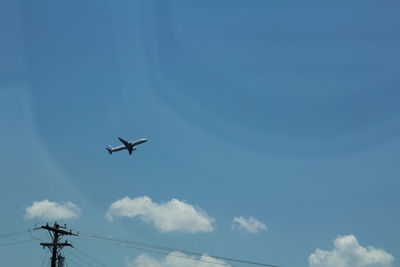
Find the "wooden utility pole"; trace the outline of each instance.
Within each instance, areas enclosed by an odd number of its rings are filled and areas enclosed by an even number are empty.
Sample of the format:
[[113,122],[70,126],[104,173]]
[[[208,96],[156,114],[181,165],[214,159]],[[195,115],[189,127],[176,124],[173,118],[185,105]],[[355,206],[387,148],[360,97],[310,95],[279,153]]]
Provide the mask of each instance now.
[[[68,231],[66,227],[67,226],[61,226],[55,222],[52,227],[48,224],[35,229],[44,229],[48,231],[52,239],[52,243],[40,243],[43,247],[47,247],[50,251],[52,253],[51,258],[51,267],[59,267],[63,267],[64,259],[64,258],[60,253],[63,248],[67,246],[72,247],[72,244],[68,243],[67,241],[63,242],[60,242],[63,236],[68,235],[72,235],[77,236],[77,234],[72,233],[72,230]],[[58,266],[57,265],[58,262]]]

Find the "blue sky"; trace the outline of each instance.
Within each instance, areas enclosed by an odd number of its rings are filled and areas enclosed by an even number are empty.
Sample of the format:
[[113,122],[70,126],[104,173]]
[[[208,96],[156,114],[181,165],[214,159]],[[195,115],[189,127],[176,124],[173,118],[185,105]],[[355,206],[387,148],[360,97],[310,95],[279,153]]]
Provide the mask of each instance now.
[[[97,1],[41,2],[5,0],[0,3],[0,60],[1,188],[2,233],[31,228],[45,219],[26,219],[26,210],[34,201],[71,202],[80,207],[80,217],[65,221],[71,228],[94,233],[116,235],[124,238],[219,255],[243,258],[284,266],[311,266],[308,258],[318,248],[333,252],[333,241],[339,236],[355,236],[362,247],[372,246],[395,258],[375,266],[396,266],[399,258],[400,195],[399,190],[400,113],[399,98],[399,4],[395,1],[348,1],[291,3],[278,1],[121,1],[115,2]],[[201,210],[214,220],[212,230],[187,233],[180,231],[164,232],[137,216],[107,220],[106,214],[111,204],[127,196],[131,199],[147,196],[157,205],[176,199]],[[110,266],[128,266],[125,258],[134,259],[143,253],[76,237],[71,242]],[[0,248],[0,266],[21,266],[31,263],[40,264],[45,254],[37,242]],[[105,145],[118,145],[118,135],[127,139],[148,138],[149,142],[139,147],[132,157],[124,152],[107,155]],[[255,218],[269,229],[254,234],[231,228],[233,218]],[[35,233],[36,237],[45,238],[44,233]],[[164,258],[148,254],[161,262]],[[28,256],[19,257],[22,250]],[[334,266],[321,262],[319,266]]]

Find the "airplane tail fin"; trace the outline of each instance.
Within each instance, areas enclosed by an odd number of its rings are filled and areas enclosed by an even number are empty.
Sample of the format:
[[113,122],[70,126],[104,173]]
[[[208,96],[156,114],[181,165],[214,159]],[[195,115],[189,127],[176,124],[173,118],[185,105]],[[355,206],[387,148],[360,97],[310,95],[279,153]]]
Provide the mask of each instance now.
[[106,147],[106,149],[109,153],[111,155],[112,154],[112,150],[111,146],[107,146],[109,147]]

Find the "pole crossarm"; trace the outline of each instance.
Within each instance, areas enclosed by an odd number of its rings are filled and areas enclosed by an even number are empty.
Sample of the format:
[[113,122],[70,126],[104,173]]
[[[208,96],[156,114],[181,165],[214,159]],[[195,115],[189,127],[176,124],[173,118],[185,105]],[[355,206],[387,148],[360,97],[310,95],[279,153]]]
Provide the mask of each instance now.
[[73,233],[72,234],[72,230],[68,231],[60,229],[61,228],[66,228],[61,226],[56,223],[55,222],[55,226],[49,226],[47,223],[45,226],[41,226],[41,227],[35,229],[43,229],[56,233],[63,235],[69,235],[78,236],[77,234]]
[[47,247],[64,247],[66,246],[73,247],[72,244],[65,242],[63,243],[40,243],[40,245]]

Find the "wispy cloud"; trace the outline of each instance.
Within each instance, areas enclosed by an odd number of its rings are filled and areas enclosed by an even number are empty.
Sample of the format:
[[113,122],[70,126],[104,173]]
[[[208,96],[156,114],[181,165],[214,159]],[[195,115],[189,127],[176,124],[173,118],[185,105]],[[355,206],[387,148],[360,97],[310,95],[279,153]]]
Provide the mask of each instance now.
[[25,209],[25,219],[35,219],[54,220],[71,219],[76,218],[80,216],[81,212],[78,206],[71,202],[66,202],[61,204],[56,202],[51,202],[47,200],[41,201],[36,201],[30,206]]
[[154,202],[147,196],[132,198],[126,197],[116,201],[111,204],[106,214],[106,216],[110,221],[117,217],[137,217],[146,222],[152,223],[155,228],[162,232],[185,232],[189,233],[206,232],[210,232],[214,230],[213,225],[214,219],[210,217],[202,210],[189,204],[176,199],[173,199],[168,202],[159,204]]
[[134,259],[127,258],[125,261],[126,267],[221,267],[222,265],[227,266],[231,266],[222,261],[206,255],[203,255],[198,259],[189,256],[180,252],[172,252],[163,259],[159,260],[149,256],[145,253],[140,255]]
[[255,218],[254,217],[250,217],[246,218],[241,216],[237,217],[235,217],[232,222],[232,229],[241,230],[250,233],[258,233],[262,231],[266,231],[267,230],[267,226]]
[[309,256],[309,267],[353,267],[355,266],[360,267],[387,267],[392,266],[392,262],[394,261],[394,257],[382,249],[378,249],[371,246],[365,247],[361,246],[354,235],[348,235],[344,236],[338,236],[333,242],[335,248],[331,251],[327,251],[319,249]]

